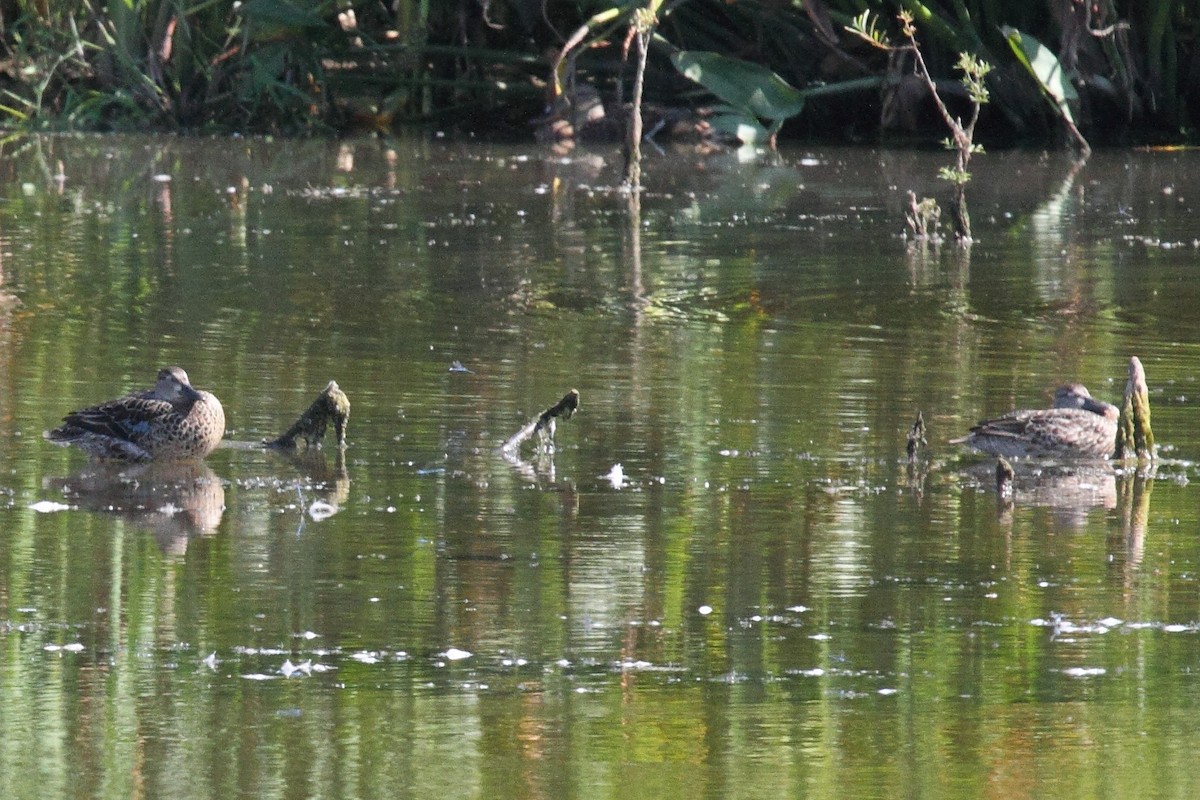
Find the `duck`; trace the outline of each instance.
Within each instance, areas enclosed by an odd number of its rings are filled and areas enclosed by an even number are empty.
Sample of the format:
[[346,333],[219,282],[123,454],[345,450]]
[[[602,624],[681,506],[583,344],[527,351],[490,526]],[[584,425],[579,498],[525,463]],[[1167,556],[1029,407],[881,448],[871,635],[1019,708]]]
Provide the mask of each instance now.
[[997,418],[980,421],[966,436],[951,441],[955,444],[965,444],[993,455],[1005,457],[1055,457],[1105,459],[1113,456],[1120,413],[1116,406],[1093,397],[1083,384],[1071,383],[1057,389],[1053,408],[1017,410]]
[[195,389],[183,368],[172,366],[159,370],[155,387],[66,414],[60,426],[45,433],[46,440],[63,446],[74,445],[98,460],[135,462],[195,460],[204,458],[216,448],[224,436],[225,420],[222,405],[212,393]]

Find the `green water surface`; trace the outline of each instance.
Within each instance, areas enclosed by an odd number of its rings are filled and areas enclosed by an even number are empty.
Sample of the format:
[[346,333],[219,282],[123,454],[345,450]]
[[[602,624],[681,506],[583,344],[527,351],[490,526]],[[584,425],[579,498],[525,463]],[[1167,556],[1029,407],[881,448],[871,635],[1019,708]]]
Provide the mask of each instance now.
[[[648,155],[640,203],[617,190],[618,151],[570,154],[427,139],[336,142],[104,137],[9,141],[0,164],[0,705],[0,797],[358,798],[1195,797],[1200,788],[1200,490],[1191,486],[1199,455],[1200,153],[1098,153],[1084,166],[1038,152],[983,155],[970,188],[975,245],[916,246],[902,238],[906,190],[946,196],[935,175],[946,156],[857,149],[706,155],[680,150]],[[1076,380],[1115,402],[1132,354],[1145,363],[1163,459],[1155,471],[1020,463],[1014,503],[997,502],[990,461],[947,443],[980,417],[1049,403],[1055,385]],[[224,402],[231,441],[200,466],[105,471],[41,438],[65,412],[152,384],[157,369],[175,363]],[[331,378],[350,395],[349,447],[286,455],[250,446],[285,429]],[[502,458],[498,444],[573,387],[582,395],[579,414],[559,425],[554,456]],[[930,443],[908,464],[904,436],[920,410]]]

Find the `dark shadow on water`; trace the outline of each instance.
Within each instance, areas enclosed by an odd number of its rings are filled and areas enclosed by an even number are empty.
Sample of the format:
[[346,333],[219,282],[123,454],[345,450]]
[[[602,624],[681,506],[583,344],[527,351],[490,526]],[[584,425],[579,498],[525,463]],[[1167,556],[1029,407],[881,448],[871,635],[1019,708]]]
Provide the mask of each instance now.
[[192,536],[215,534],[225,511],[225,493],[221,481],[204,462],[179,462],[172,463],[133,465],[93,463],[71,476],[45,479],[45,486],[60,493],[73,505],[86,510],[113,514],[138,527],[152,532],[164,553],[179,555],[185,553]]

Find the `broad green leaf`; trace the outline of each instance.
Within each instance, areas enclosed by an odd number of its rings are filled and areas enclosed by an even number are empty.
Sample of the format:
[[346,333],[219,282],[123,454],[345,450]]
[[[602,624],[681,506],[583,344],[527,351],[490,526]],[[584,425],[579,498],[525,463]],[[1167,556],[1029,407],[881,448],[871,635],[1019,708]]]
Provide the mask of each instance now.
[[678,51],[672,55],[672,60],[678,71],[730,105],[748,112],[761,119],[781,121],[800,113],[804,106],[805,94],[793,87],[769,69],[760,65],[706,51]]
[[1036,39],[1009,26],[1004,26],[1001,30],[1007,39],[1016,57],[1035,78],[1057,107],[1064,118],[1074,123],[1069,103],[1078,100],[1078,95],[1068,76],[1056,56]]
[[767,141],[771,134],[758,120],[754,115],[744,110],[727,106],[723,106],[707,120],[712,129],[723,136],[735,139],[744,144],[759,144]]

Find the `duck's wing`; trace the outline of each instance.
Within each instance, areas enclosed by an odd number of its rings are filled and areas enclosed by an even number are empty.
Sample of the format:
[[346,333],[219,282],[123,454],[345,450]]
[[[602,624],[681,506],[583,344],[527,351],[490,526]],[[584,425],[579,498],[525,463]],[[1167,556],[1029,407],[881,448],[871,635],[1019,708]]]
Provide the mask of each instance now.
[[1025,439],[1035,432],[1042,430],[1046,425],[1048,414],[1042,410],[1035,411],[1018,411],[999,417],[980,421],[970,429],[970,434],[1002,438]]
[[970,432],[974,439],[989,439],[994,442],[1026,443],[1034,448],[1053,453],[1103,456],[1110,454],[1115,443],[1115,420],[1083,409],[1067,408],[1049,409],[1015,413],[1011,415],[981,422]]
[[170,402],[153,397],[148,393],[124,397],[70,413],[64,419],[63,424],[51,432],[51,439],[69,441],[83,434],[91,434],[138,443],[149,433],[157,422],[171,416],[176,411]]

